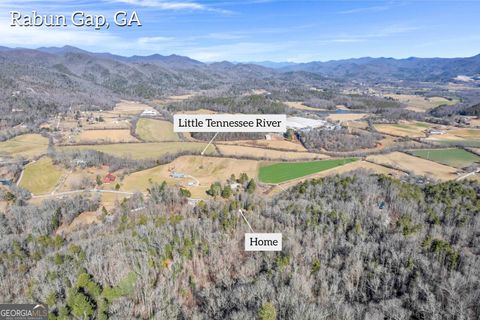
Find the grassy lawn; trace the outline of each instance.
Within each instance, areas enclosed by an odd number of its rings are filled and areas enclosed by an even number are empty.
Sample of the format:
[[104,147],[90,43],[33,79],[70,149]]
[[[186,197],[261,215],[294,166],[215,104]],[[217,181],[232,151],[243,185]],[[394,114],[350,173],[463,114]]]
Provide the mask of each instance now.
[[43,158],[31,164],[26,166],[23,176],[20,182],[20,186],[26,189],[35,195],[47,193],[53,191],[55,187],[62,175],[63,171],[54,166],[50,158]]
[[[184,151],[195,152],[201,152],[206,147],[207,143],[185,142],[165,142],[161,143],[136,143],[116,144],[94,145],[64,146],[57,148],[62,151],[77,150],[95,150],[119,157],[123,157],[140,160],[141,159],[156,159],[168,153],[173,154]],[[216,152],[214,146],[210,145],[205,154],[215,154]]]
[[346,158],[344,159],[322,160],[318,161],[304,162],[278,163],[266,166],[260,168],[259,175],[260,181],[266,183],[279,183],[316,173],[349,163],[358,160],[355,158]]
[[173,141],[180,141],[178,136],[173,130],[173,124],[167,121],[151,119],[143,118],[138,120],[136,127],[136,133],[142,140],[150,142]]
[[416,156],[443,164],[459,168],[462,168],[471,165],[472,163],[480,161],[480,157],[474,154],[464,150],[455,148],[451,148],[449,149],[418,150],[412,151],[411,153]]
[[48,139],[38,134],[24,134],[3,142],[0,142],[0,156],[5,155],[14,157],[17,156],[22,156],[30,159],[41,155],[46,153],[48,145]]
[[[192,193],[192,197],[197,198],[206,198],[207,194],[205,192],[211,184],[217,181],[224,181],[229,178],[232,174],[239,177],[241,173],[245,173],[250,177],[254,177],[258,171],[259,162],[254,160],[248,160],[227,158],[192,156],[183,156],[176,159],[171,163],[132,173],[126,176],[123,180],[121,186],[121,190],[134,192],[137,191],[144,191],[153,183],[161,183],[164,181],[172,185],[181,184]],[[190,177],[185,178],[175,179],[170,176],[170,168],[174,168],[178,172],[182,172]],[[199,185],[188,186],[188,182],[193,182],[198,181]]]

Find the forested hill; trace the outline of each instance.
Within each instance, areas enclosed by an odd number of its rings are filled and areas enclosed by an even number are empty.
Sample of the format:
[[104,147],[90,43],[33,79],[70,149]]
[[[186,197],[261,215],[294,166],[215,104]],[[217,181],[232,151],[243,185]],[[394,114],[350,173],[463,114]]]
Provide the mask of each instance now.
[[[420,187],[383,176],[373,176],[360,171],[346,175],[306,181],[270,200],[249,194],[238,194],[234,200],[201,202],[193,209],[179,193],[163,184],[151,187],[149,201],[135,195],[112,212],[106,212],[102,224],[88,226],[63,238],[53,234],[61,222],[67,223],[84,210],[95,210],[99,202],[80,198],[47,201],[40,207],[14,206],[8,215],[0,215],[0,284],[4,301],[23,302],[27,293],[32,301],[46,301],[57,319],[88,317],[123,319],[253,319],[260,315],[276,314],[279,319],[479,319],[480,272],[479,268],[480,186],[477,182],[450,182]],[[256,232],[282,232],[283,252],[243,252],[243,240],[248,228],[236,211],[241,207]],[[144,210],[129,211],[144,205]]]
[[368,58],[352,59],[323,62],[313,62],[289,65],[278,69],[284,71],[307,71],[337,78],[341,78],[348,77],[352,79],[360,79],[377,81],[386,80],[401,80],[418,81],[441,82],[451,81],[459,75],[464,75],[474,77],[480,77],[480,54],[475,56],[466,58],[417,58],[413,57],[406,59],[380,58]]
[[22,123],[31,123],[44,121],[46,116],[67,110],[71,107],[89,109],[107,109],[113,107],[116,101],[122,98],[131,100],[160,98],[172,95],[209,90],[214,91],[236,90],[241,94],[253,88],[283,87],[293,83],[297,85],[310,85],[323,86],[322,78],[314,74],[296,73],[280,74],[271,69],[251,64],[233,64],[228,62],[207,64],[185,57],[174,55],[168,56],[154,55],[145,57],[135,56],[127,58],[107,53],[92,53],[73,47],[41,48],[37,50],[0,48],[0,119],[13,126]]
[[450,81],[458,75],[477,77],[480,73],[480,55],[469,58],[447,59],[421,59],[415,58],[400,60],[381,58],[376,59],[370,58],[288,65],[278,70],[254,64],[239,64],[226,61],[208,64],[185,57],[176,55],[165,56],[159,55],[124,57],[108,53],[93,53],[73,47],[66,46],[61,48],[40,48],[36,50],[17,48],[13,49],[4,47],[0,49],[0,123],[5,122],[8,127],[22,123],[39,125],[49,115],[56,114],[72,107],[92,110],[110,108],[121,98],[134,100],[143,99],[155,99],[168,96],[201,91],[213,93],[226,92],[231,94],[241,95],[254,89],[264,89],[268,91],[280,91],[290,87],[315,88],[326,88],[339,87],[357,80],[370,82],[407,80],[412,81],[432,81],[439,82]]

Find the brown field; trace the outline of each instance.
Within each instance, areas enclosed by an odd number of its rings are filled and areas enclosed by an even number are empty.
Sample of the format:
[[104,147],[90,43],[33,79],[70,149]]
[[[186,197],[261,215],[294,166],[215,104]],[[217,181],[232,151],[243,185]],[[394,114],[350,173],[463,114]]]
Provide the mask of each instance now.
[[380,149],[381,149],[392,146],[396,143],[397,138],[390,136],[385,136],[385,138],[381,139],[378,143],[377,147],[375,148]]
[[440,135],[433,135],[427,138],[427,141],[450,144],[455,143],[464,143],[469,144],[473,146],[477,146],[480,145],[480,129],[464,128],[456,128],[449,130],[444,134]]
[[398,136],[407,137],[425,137],[426,135],[425,130],[433,126],[427,123],[407,121],[403,121],[397,124],[375,124],[374,126],[376,130],[382,133]]
[[260,159],[281,160],[296,160],[319,159],[324,159],[329,158],[327,155],[307,152],[293,152],[273,150],[252,147],[244,146],[225,145],[221,145],[217,144],[216,146],[222,154],[226,156],[239,157],[251,157]]
[[406,174],[401,171],[388,168],[381,165],[376,164],[369,162],[361,160],[362,161],[357,161],[341,166],[337,167],[317,173],[312,175],[289,181],[273,188],[269,190],[268,194],[274,194],[280,192],[301,182],[309,179],[320,178],[337,174],[341,174],[355,170],[360,169],[368,170],[373,172],[379,174],[391,175],[398,178]]
[[[175,154],[181,152],[192,152],[200,153],[207,146],[206,142],[161,142],[157,143],[139,143],[117,144],[88,145],[64,146],[57,148],[62,151],[81,150],[94,150],[120,157],[130,158],[139,160],[142,159],[153,159],[161,157],[167,154]],[[216,152],[212,144],[206,151],[206,154],[215,154]]]
[[80,227],[96,223],[100,223],[99,213],[95,212],[84,212],[79,215],[68,225],[63,224],[56,230],[56,234],[59,235],[70,233],[80,228]]
[[[182,156],[168,164],[137,172],[126,176],[122,182],[122,190],[131,192],[140,191],[145,191],[151,183],[161,183],[163,180],[172,185],[182,186],[191,191],[193,198],[207,198],[205,192],[213,182],[219,181],[223,183],[234,173],[237,177],[244,172],[250,177],[256,177],[259,164],[259,162],[254,160],[244,160],[225,158],[194,156]],[[189,176],[183,179],[175,179],[170,176],[171,171],[181,172]],[[187,186],[188,182],[196,182],[200,183],[196,186]]]
[[0,212],[6,212],[8,206],[8,202],[6,201],[0,201]]
[[328,111],[325,109],[315,108],[304,105],[302,102],[294,101],[287,101],[283,103],[288,106],[288,107],[301,110],[314,111]]
[[431,161],[427,160],[400,152],[393,152],[385,155],[376,155],[368,156],[367,160],[374,162],[378,164],[386,165],[419,175],[423,176],[423,175],[440,180],[451,180],[457,178],[457,169]]
[[266,148],[284,150],[300,152],[307,152],[307,150],[299,143],[283,140],[277,140],[274,139],[270,140],[249,140],[227,141],[222,141],[215,144],[233,145],[242,146],[248,146],[260,148]]
[[480,129],[473,129],[460,128],[456,129],[453,129],[448,131],[448,135],[449,134],[462,138],[467,139],[480,139]]
[[446,143],[448,144],[461,143],[465,141],[465,139],[452,134],[446,133],[447,134],[439,135],[432,135],[425,139],[427,141],[435,143]]
[[48,145],[48,139],[38,134],[24,134],[2,142],[0,142],[0,156],[23,157],[30,159],[37,157],[46,153]]
[[146,109],[154,109],[150,106],[139,102],[131,101],[126,101],[122,100],[121,102],[117,103],[114,109],[113,108],[113,112],[117,114],[128,115],[133,115],[141,113]]
[[138,140],[130,134],[130,130],[87,130],[80,133],[77,138],[78,143],[119,143],[134,142],[138,142]]
[[438,106],[444,104],[449,105],[453,105],[458,101],[455,99],[449,100],[443,97],[425,97],[417,95],[399,94],[386,94],[383,96],[392,98],[398,101],[407,105],[406,109],[418,112],[423,112],[427,110]]
[[193,97],[195,95],[193,94],[186,94],[182,95],[177,95],[169,96],[168,99],[176,101],[181,101],[189,99]]
[[471,117],[467,120],[469,121],[471,126],[474,127],[480,127],[480,118],[472,117]]
[[124,198],[129,198],[129,196],[124,194],[108,193],[102,193],[101,196],[101,200],[102,206],[103,206],[108,210],[114,209],[116,207],[116,203],[120,203],[122,202]]
[[138,120],[136,127],[136,135],[144,141],[152,142],[171,141],[181,141],[177,133],[173,132],[173,124],[169,121],[146,118],[142,118]]
[[157,99],[152,100],[152,103],[156,105],[160,105],[161,106],[171,102],[180,101],[186,100],[191,98],[195,96],[196,93],[191,93],[193,94],[175,95],[163,98]]
[[352,128],[363,129],[367,129],[368,127],[368,122],[364,121],[350,121],[346,123],[347,126]]
[[[69,173],[62,185],[57,192],[63,192],[67,191],[78,190],[80,186],[80,182],[84,179],[88,179],[91,185],[88,189],[93,188],[96,184],[96,178],[98,174],[103,178],[108,172],[108,167],[105,166],[100,168],[94,167],[82,169],[76,169]],[[100,189],[113,189],[117,181],[113,183],[107,184],[103,184]]]
[[359,120],[367,116],[367,114],[363,113],[357,113],[341,114],[331,113],[327,118],[327,120],[332,121],[341,121],[339,122],[352,121]]

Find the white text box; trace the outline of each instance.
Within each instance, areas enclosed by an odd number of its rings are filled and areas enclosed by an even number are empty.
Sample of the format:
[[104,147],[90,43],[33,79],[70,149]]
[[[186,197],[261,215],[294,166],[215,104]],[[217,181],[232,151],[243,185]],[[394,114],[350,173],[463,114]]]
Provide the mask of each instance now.
[[286,114],[200,114],[174,114],[174,132],[286,132]]
[[245,251],[282,251],[282,233],[245,233]]

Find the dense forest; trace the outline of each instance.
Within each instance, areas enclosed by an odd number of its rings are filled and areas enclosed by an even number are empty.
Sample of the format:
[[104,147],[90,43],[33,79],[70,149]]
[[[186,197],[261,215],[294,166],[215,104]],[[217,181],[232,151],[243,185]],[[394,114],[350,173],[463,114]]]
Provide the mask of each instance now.
[[[96,210],[99,205],[98,199],[78,196],[70,199],[45,201],[40,207],[26,205],[12,194],[1,194],[13,204],[8,214],[0,214],[0,288],[4,302],[47,301],[52,312],[50,319],[133,319],[255,319],[324,319],[479,319],[480,271],[479,264],[480,184],[472,182],[449,182],[419,186],[362,171],[357,171],[346,175],[306,181],[272,198],[265,198],[256,193],[239,192],[226,199],[218,197],[191,207],[180,191],[162,184],[152,184],[147,198],[137,195],[118,204],[117,209],[110,212],[102,208],[102,222],[71,233],[56,234],[55,230],[83,211]],[[284,249],[280,252],[243,252],[243,238],[248,229],[236,211],[242,209],[256,232],[282,232]]]
[[317,152],[321,150],[332,151],[352,151],[360,149],[374,148],[383,137],[382,135],[374,132],[370,132],[363,130],[358,130],[350,131],[344,128],[337,130],[326,130],[321,128],[319,129],[314,129],[300,132],[299,135],[301,141],[309,151]]

